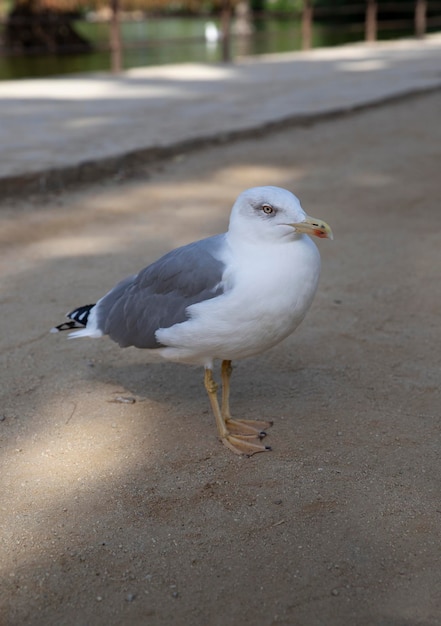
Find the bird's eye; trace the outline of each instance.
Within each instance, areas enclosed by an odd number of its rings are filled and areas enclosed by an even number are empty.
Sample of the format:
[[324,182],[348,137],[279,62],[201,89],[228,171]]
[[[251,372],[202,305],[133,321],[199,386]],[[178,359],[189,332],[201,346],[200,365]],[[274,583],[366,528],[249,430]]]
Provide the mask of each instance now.
[[263,204],[262,207],[263,212],[268,215],[272,214],[274,213],[274,209],[271,205],[267,204]]

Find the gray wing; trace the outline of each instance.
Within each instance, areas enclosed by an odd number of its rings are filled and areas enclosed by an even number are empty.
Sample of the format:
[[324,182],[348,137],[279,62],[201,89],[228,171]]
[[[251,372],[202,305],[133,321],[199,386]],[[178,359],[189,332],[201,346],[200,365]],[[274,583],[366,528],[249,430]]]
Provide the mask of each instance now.
[[167,328],[188,319],[187,309],[190,305],[213,298],[223,293],[222,280],[225,265],[220,259],[220,252],[224,242],[224,235],[217,235],[173,250],[135,275],[123,280],[98,302],[96,306],[98,329],[107,334],[122,347],[133,346],[140,348],[158,348],[162,345],[156,340],[155,333],[159,328]]

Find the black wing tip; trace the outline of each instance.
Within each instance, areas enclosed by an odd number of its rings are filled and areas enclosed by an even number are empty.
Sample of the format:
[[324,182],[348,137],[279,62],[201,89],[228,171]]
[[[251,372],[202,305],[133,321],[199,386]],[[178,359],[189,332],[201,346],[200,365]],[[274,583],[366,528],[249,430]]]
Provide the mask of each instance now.
[[90,312],[95,305],[96,304],[88,304],[75,309],[66,315],[71,321],[65,322],[52,328],[50,331],[51,333],[55,333],[74,329],[83,328],[87,326],[88,317]]
[[77,328],[82,328],[85,326],[74,321],[69,321],[71,322],[66,322],[52,328],[50,331],[52,333],[60,332],[70,330]]
[[90,304],[79,307],[67,314],[68,318],[76,322],[84,328],[87,324],[88,318],[91,310],[95,307],[95,302],[94,304]]

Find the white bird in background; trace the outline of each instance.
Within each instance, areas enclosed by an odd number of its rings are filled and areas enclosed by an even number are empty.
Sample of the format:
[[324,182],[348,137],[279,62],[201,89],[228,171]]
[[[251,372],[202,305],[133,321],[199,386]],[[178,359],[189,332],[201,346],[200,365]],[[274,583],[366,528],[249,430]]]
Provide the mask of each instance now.
[[[295,195],[282,188],[268,186],[249,189],[239,195],[233,207],[227,232],[175,249],[136,274],[120,282],[95,304],[81,307],[67,314],[71,321],[56,327],[53,331],[81,328],[69,336],[74,337],[99,337],[108,335],[122,347],[131,346],[155,351],[165,359],[202,365],[205,369],[204,382],[212,407],[221,441],[235,453],[249,455],[271,449],[261,441],[272,422],[253,420],[233,419],[230,414],[229,399],[232,360],[253,356],[271,348],[291,334],[303,319],[311,304],[316,291],[320,272],[320,256],[316,246],[308,235],[332,239],[332,231],[324,221],[306,215]],[[213,377],[213,362],[221,360],[222,400],[220,406],[217,395],[218,386]]]
[[219,41],[221,37],[221,34],[218,28],[214,22],[207,22],[205,25],[205,40],[209,43],[215,43]]

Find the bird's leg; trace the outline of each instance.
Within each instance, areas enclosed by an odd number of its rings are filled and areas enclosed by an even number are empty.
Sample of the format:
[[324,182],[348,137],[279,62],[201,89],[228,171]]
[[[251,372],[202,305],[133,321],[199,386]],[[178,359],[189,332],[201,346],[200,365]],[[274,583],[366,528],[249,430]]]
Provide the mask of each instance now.
[[[230,432],[220,408],[217,396],[218,386],[213,377],[213,373],[211,369],[207,368],[205,370],[204,382],[215,418],[219,435],[223,444],[235,453],[250,456],[258,452],[261,452],[272,449],[268,446],[263,445],[260,441],[261,437],[257,433],[257,431],[245,433],[240,433]],[[225,401],[225,397],[223,393],[223,401]],[[234,420],[227,420],[231,422]]]
[[223,439],[228,435],[228,431],[226,427],[224,418],[222,416],[217,396],[218,385],[215,381],[213,377],[213,371],[206,367],[205,372],[204,381],[205,387],[209,397],[212,409],[214,414],[219,435]]
[[265,429],[270,428],[274,422],[259,420],[236,420],[231,417],[229,402],[230,390],[230,380],[233,369],[230,360],[223,360],[221,366],[222,388],[222,406],[221,413],[227,428],[229,432],[246,436],[256,437],[256,435],[261,439],[266,436]]
[[230,381],[231,375],[233,370],[232,365],[230,360],[223,360],[221,367],[222,391],[222,415],[225,420],[230,420],[231,418],[229,402],[230,392]]

